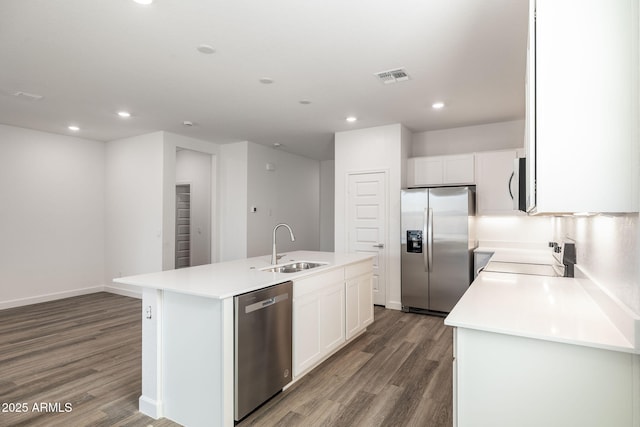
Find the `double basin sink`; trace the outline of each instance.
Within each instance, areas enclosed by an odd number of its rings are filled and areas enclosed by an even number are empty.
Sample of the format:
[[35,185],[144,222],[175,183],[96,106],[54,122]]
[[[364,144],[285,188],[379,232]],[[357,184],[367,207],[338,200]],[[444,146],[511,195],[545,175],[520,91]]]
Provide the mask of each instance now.
[[276,265],[271,267],[260,269],[263,271],[281,273],[293,273],[302,271],[326,265],[329,263],[316,262],[298,261],[297,262],[287,263],[289,264]]

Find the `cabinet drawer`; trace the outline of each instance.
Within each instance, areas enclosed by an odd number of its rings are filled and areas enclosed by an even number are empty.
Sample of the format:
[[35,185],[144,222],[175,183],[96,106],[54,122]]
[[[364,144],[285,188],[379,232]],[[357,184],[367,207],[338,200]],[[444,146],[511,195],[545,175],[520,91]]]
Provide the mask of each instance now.
[[337,268],[332,270],[319,273],[313,276],[294,280],[293,283],[293,293],[294,299],[314,292],[319,292],[328,285],[336,283],[342,283],[344,280],[345,268]]
[[345,279],[348,280],[353,278],[370,272],[372,267],[372,259],[369,260],[346,266],[345,271]]

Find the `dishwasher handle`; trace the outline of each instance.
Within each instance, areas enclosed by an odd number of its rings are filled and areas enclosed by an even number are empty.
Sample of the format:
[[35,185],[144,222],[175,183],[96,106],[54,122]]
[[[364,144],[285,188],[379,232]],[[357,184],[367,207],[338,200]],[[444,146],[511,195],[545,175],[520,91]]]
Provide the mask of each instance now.
[[247,305],[244,310],[245,314],[247,314],[259,310],[267,308],[275,304],[289,299],[289,293],[284,293],[279,295],[269,298]]

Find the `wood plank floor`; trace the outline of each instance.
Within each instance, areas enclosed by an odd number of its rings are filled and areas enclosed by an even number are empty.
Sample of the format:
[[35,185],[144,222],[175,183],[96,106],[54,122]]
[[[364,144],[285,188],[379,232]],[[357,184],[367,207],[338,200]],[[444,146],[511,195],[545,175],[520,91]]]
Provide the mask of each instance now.
[[[138,398],[141,392],[141,300],[105,293],[99,293],[0,311],[0,406],[0,426],[178,426],[167,419],[154,420],[137,412]],[[237,426],[452,426],[452,330],[444,326],[441,318],[400,312],[376,307],[376,320],[368,331],[288,389],[275,397],[245,419]],[[59,404],[48,409],[55,412],[35,411],[33,404]],[[26,402],[28,411],[19,413],[8,405]],[[66,403],[71,404],[72,412],[64,412]]]
[[[97,293],[0,311],[0,406],[0,426],[177,426],[168,420],[155,420],[137,412],[138,400],[141,393],[141,300],[107,293]],[[51,408],[54,412],[34,410],[34,403],[39,408],[41,403],[61,406]],[[26,412],[15,412],[16,408],[8,405],[26,403]],[[71,412],[65,412],[65,404],[71,404]]]
[[375,312],[375,321],[361,337],[341,350],[288,389],[276,396],[241,422],[237,427],[258,426],[329,426],[333,427],[370,426],[404,426],[435,427],[452,426],[452,329],[444,325],[442,318],[408,313],[376,307]]

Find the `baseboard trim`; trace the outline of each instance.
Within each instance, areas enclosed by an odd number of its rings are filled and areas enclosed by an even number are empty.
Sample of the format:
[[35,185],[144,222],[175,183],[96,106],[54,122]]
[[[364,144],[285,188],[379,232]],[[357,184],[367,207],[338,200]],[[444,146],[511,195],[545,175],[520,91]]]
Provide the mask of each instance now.
[[150,398],[146,396],[142,395],[139,399],[139,411],[144,414],[152,418],[157,419],[163,417],[162,408],[162,403],[159,401]]
[[397,301],[388,301],[385,306],[385,308],[389,309],[398,310],[402,310],[402,303]]
[[77,289],[59,292],[17,299],[5,301],[0,301],[0,310],[47,302],[77,296],[100,292],[104,291],[104,286],[96,286],[87,288]]
[[140,299],[142,299],[142,295],[141,288],[127,288],[122,285],[115,286],[111,285],[105,285],[103,291],[124,296]]
[[126,288],[123,286],[114,286],[100,285],[91,287],[71,290],[34,296],[4,301],[0,301],[0,310],[13,308],[41,303],[78,296],[101,292],[106,292],[139,299],[142,299],[142,294],[140,290],[135,288]]

